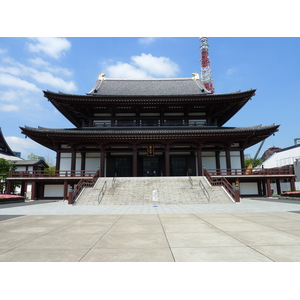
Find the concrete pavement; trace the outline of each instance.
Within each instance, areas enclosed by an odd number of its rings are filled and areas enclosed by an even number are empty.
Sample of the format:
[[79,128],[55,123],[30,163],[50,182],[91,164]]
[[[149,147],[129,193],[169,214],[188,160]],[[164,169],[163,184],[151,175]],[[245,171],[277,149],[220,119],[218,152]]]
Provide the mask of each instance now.
[[300,261],[300,203],[267,199],[258,200],[242,199],[241,203],[233,204],[165,205],[156,203],[152,205],[94,206],[71,206],[64,202],[41,202],[5,205],[0,205],[0,262],[31,262],[35,261],[44,262],[61,262],[65,261],[78,262],[275,262]]

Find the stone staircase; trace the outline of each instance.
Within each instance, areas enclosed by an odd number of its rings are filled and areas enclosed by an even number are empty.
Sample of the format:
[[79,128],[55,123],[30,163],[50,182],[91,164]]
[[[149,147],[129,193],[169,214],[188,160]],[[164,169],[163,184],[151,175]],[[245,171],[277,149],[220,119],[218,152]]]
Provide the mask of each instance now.
[[[221,203],[234,203],[225,191],[223,187],[210,185],[205,177],[190,177],[186,176],[184,177],[117,177],[113,185],[113,178],[107,177],[99,178],[93,188],[85,188],[76,201],[75,205],[98,205],[98,195],[106,181],[106,191],[99,205],[112,205],[163,204],[198,204]],[[210,200],[209,202],[199,183],[200,179],[210,195]]]

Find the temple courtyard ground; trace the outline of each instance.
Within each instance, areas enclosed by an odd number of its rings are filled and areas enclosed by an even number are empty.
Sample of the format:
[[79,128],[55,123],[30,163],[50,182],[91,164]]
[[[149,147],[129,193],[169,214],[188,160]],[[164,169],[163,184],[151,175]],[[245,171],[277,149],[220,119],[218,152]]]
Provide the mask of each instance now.
[[158,202],[154,202],[148,205],[125,205],[73,206],[61,201],[38,201],[10,204],[1,204],[0,209],[0,262],[7,262],[300,262],[300,201],[279,200],[274,198],[262,198],[260,199],[242,199],[241,203],[233,204],[165,205]]

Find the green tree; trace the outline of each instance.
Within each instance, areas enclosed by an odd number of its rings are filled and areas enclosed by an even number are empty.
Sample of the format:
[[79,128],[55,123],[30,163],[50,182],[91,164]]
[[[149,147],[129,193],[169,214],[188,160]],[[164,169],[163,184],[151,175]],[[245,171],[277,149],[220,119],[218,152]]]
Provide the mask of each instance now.
[[[253,167],[255,167],[263,163],[264,159],[260,158],[259,159],[255,159],[253,165]],[[248,159],[244,161],[245,163],[245,168],[248,168],[249,165],[252,164],[253,160],[253,158],[249,158],[251,159]]]
[[[9,161],[2,158],[0,158],[0,194],[1,194],[5,193],[6,187],[5,179],[8,177],[10,171],[16,170],[15,161]],[[13,191],[15,190],[16,186],[13,186]]]

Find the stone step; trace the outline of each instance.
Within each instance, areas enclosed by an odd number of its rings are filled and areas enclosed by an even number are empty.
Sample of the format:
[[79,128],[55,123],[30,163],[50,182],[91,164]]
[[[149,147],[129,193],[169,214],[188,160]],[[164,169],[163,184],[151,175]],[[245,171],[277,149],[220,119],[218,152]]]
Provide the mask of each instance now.
[[[93,188],[85,188],[76,202],[76,205],[98,205],[98,196],[105,182],[106,182],[106,190],[104,196],[101,201],[101,205],[121,205],[153,203],[168,204],[192,204],[209,203],[198,181],[201,180],[206,188],[210,196],[210,203],[232,203],[230,198],[223,189],[222,187],[216,186],[210,186],[205,177],[191,177],[191,183],[189,177],[185,176],[186,177],[129,177],[131,178],[121,177],[116,179],[114,186],[112,186],[113,180],[112,178],[99,178]],[[153,191],[156,191],[157,195],[157,201],[153,201]]]

